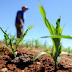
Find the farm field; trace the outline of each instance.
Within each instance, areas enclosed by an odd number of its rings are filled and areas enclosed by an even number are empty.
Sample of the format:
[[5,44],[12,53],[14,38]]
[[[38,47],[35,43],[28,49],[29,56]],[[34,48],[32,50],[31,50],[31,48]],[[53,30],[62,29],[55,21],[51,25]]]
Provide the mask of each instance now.
[[[72,35],[69,34],[69,35],[68,34],[63,34],[63,29],[64,29],[64,27],[61,27],[60,23],[61,23],[61,16],[56,20],[56,25],[55,25],[49,22],[49,20],[47,19],[47,15],[45,10],[44,7],[41,5],[40,0],[39,0],[39,10],[42,16],[45,26],[46,26],[49,32],[49,34],[47,34],[47,32],[45,32],[43,33],[44,35],[39,36],[39,38],[43,39],[44,38],[46,39],[45,43],[43,43],[43,45],[41,45],[41,43],[40,44],[38,40],[35,40],[33,39],[33,41],[29,41],[32,38],[30,37],[30,39],[28,39],[29,37],[27,37],[27,39],[25,40],[25,38],[29,30],[30,30],[35,27],[33,25],[29,27],[27,26],[28,28],[24,31],[23,35],[21,37],[18,37],[18,35],[17,35],[17,38],[15,38],[15,36],[12,36],[10,33],[8,34],[7,30],[4,30],[4,27],[0,27],[0,29],[1,30],[4,36],[4,39],[2,41],[0,41],[0,72],[72,72],[72,50],[71,50],[71,47],[68,46],[68,48],[63,48],[63,44],[62,41],[61,41],[62,39],[69,39],[72,40]],[[20,14],[17,14],[18,15],[18,19],[21,23],[18,23],[20,27],[17,28],[18,29],[23,27],[23,22],[22,22],[22,19],[21,16],[23,13],[20,15]],[[48,43],[51,43],[50,41],[47,41],[48,38],[50,38],[52,42],[52,44],[49,46],[49,44]],[[34,32],[34,34],[36,33],[37,35],[43,34],[42,33],[37,34],[37,32]],[[30,33],[29,36],[33,36],[33,35],[32,35],[33,33],[32,34]],[[36,35],[34,35],[34,38],[36,38]],[[36,28],[34,31],[38,28]],[[18,34],[18,31],[17,31],[17,34]],[[43,31],[45,28],[43,27],[44,28]],[[40,31],[39,29],[38,31]],[[28,40],[27,42],[26,40]],[[64,44],[65,46],[66,44]],[[42,28],[41,26],[40,27]],[[1,38],[2,36],[0,37]],[[22,8],[23,9],[23,7]],[[26,7],[28,9],[28,8]],[[47,42],[49,42],[47,43]],[[49,12],[48,12],[49,13]],[[23,17],[23,16],[22,16]],[[36,20],[36,19],[35,19]],[[40,20],[40,19],[39,19]],[[24,20],[23,20],[24,21]],[[33,21],[33,20],[32,20]],[[40,22],[39,22],[40,23]],[[22,24],[21,23],[22,23]],[[22,26],[21,25],[22,25]],[[38,26],[39,27],[39,26]],[[42,29],[41,29],[42,30]],[[69,32],[69,31],[68,31]],[[45,34],[46,33],[46,34]],[[21,35],[21,34],[20,34]],[[49,35],[50,34],[50,35]],[[26,42],[25,42],[26,41]],[[42,41],[43,42],[43,41]],[[69,42],[69,41],[68,41]],[[71,45],[71,44],[70,44]],[[48,45],[48,46],[47,46]],[[67,46],[66,47],[67,47]]]
[[[37,54],[43,50],[40,50],[40,47],[39,49],[35,48],[31,50],[28,49],[24,46],[22,46],[20,45],[17,50],[17,54],[15,58],[14,56],[8,49],[4,49],[0,57],[0,72],[55,72],[55,65],[54,61],[52,57],[44,54],[45,55],[42,55],[37,59],[34,61],[32,61],[32,58]],[[72,53],[66,53],[68,52],[63,53],[62,51],[61,55],[60,53],[61,59],[57,67],[57,72],[72,72]],[[0,43],[0,47],[4,46],[5,44],[4,43]],[[0,49],[1,51],[1,47]]]

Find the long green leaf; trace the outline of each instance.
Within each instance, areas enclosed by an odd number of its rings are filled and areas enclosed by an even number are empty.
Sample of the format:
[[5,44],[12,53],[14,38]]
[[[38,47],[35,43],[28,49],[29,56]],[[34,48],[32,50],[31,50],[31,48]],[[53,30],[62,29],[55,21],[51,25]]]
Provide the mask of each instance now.
[[50,24],[46,17],[46,13],[43,7],[44,6],[39,5],[39,9],[43,17],[44,22],[47,27],[48,28],[51,35],[53,35],[54,34],[55,36],[55,30],[53,26],[53,25]]
[[1,27],[0,28],[1,30],[4,34],[7,39],[9,39],[8,34],[7,36],[6,31],[5,33]]
[[7,49],[11,52],[12,52],[11,48],[7,47]]
[[32,26],[30,26],[25,32],[21,39],[20,38],[17,44],[18,47],[19,43],[21,43],[26,35],[27,35],[27,32],[32,28],[34,27]]
[[45,19],[45,23],[51,35],[55,35],[55,29],[52,24],[51,25],[46,17]]
[[44,18],[46,15],[46,13],[43,7],[44,6],[39,5],[39,8],[42,15]]
[[63,30],[60,25],[60,22],[61,18],[60,16],[57,20],[56,25],[56,35],[61,35],[62,34],[62,30]]
[[53,25],[51,23],[52,34],[50,35],[55,35],[55,29]]
[[42,52],[33,57],[32,61],[33,61],[40,57],[40,56],[44,54],[52,56],[51,55],[51,54],[46,52]]
[[63,38],[72,39],[72,36],[64,35],[54,35],[50,36],[45,36],[40,38],[50,38],[48,37],[53,38]]
[[5,32],[0,26],[0,30],[4,33],[4,36],[6,40],[6,43],[7,47],[10,41],[10,39],[7,33],[6,34],[6,30]]

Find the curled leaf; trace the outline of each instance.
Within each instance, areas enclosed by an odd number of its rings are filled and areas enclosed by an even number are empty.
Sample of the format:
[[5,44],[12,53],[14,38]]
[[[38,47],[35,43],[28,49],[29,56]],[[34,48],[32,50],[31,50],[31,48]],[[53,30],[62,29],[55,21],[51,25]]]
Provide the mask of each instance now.
[[52,56],[51,55],[51,54],[46,52],[42,52],[38,54],[33,57],[32,61],[36,60],[38,58],[42,55],[44,54]]

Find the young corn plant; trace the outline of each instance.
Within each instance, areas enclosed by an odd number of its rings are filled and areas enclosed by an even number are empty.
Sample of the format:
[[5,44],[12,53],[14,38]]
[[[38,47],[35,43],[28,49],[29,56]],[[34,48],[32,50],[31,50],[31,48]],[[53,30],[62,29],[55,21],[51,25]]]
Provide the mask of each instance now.
[[56,23],[56,27],[55,29],[53,25],[49,23],[48,19],[46,17],[46,13],[42,5],[39,5],[39,8],[41,13],[43,17],[44,22],[48,29],[51,35],[52,36],[45,36],[41,38],[46,38],[51,37],[53,43],[53,47],[52,51],[54,51],[52,53],[42,52],[36,55],[33,59],[33,61],[43,54],[49,55],[52,56],[55,62],[55,72],[57,70],[57,66],[59,61],[60,61],[60,57],[59,56],[61,52],[61,47],[62,49],[61,44],[61,38],[67,38],[72,39],[72,37],[70,36],[68,36],[62,35],[62,32],[63,28],[61,28],[60,23],[61,17],[57,19]]
[[38,48],[39,46],[39,41],[37,40],[35,40],[35,47]]
[[[4,37],[5,37],[7,41],[6,40],[7,44],[6,47],[11,53],[12,51],[12,54],[16,57],[18,45],[22,42],[24,38],[27,34],[28,31],[32,28],[34,27],[32,26],[30,26],[25,32],[22,37],[23,38],[18,39],[10,38],[8,34],[0,27],[0,30],[4,33]],[[13,42],[14,40],[17,41],[15,49],[14,47],[13,43],[14,44]],[[0,51],[0,55],[1,54],[4,48]],[[10,48],[7,46],[10,45]]]

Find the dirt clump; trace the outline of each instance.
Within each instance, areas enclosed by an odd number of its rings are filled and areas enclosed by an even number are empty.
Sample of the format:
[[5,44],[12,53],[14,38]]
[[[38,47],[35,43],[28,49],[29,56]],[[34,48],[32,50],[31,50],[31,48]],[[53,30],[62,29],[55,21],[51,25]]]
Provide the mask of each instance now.
[[[32,61],[32,58],[38,53],[33,51],[32,51],[20,48],[18,49],[17,50],[17,54],[15,58],[14,56],[8,49],[4,49],[0,57],[0,72],[56,72],[55,70],[55,66],[54,61],[52,57],[44,54],[45,55],[40,56],[39,58],[34,61]],[[62,56],[61,54],[61,59],[59,63],[57,68],[57,72],[68,72],[72,72],[72,55],[66,54],[68,55],[63,54]],[[1,51],[1,47],[0,49]]]
[[49,56],[45,55],[43,55],[40,57],[35,61],[34,61],[32,65],[30,65],[24,69],[24,71],[29,72],[49,72],[47,71],[51,72],[50,71],[53,72],[54,72],[55,68],[54,67],[54,63],[53,59]]

